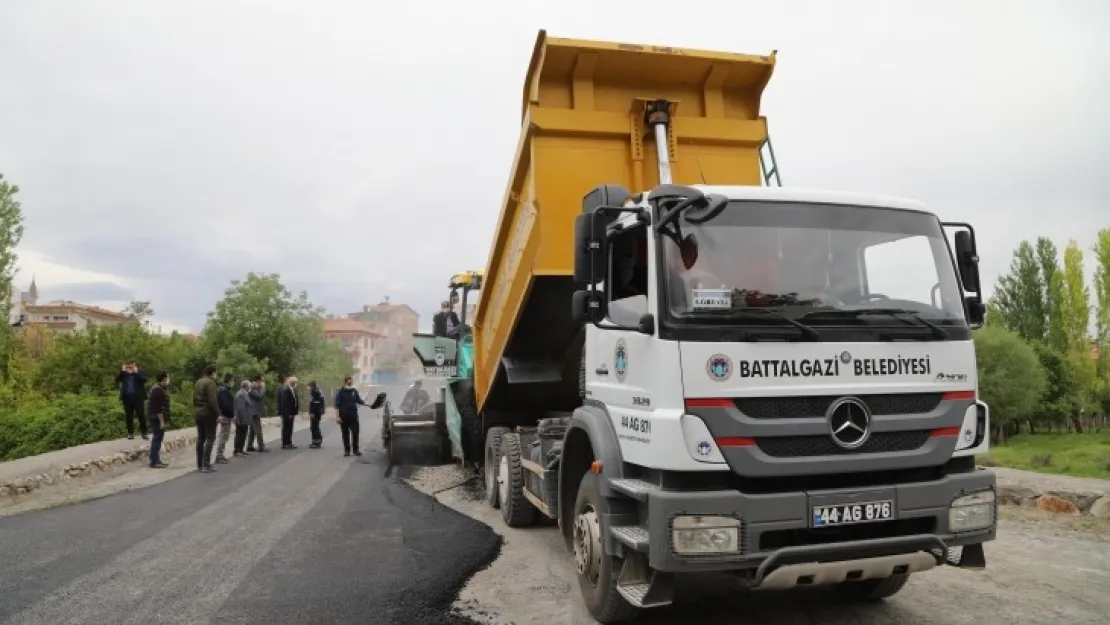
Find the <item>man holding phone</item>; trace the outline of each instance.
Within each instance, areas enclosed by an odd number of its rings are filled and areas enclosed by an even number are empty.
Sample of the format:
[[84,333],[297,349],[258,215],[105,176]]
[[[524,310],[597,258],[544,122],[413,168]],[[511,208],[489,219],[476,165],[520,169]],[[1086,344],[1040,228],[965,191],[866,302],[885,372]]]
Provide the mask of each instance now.
[[138,419],[142,439],[148,440],[147,421],[144,417],[144,403],[146,396],[145,390],[146,374],[138,368],[136,361],[133,360],[123,364],[120,371],[116,377],[116,382],[119,386],[119,398],[123,407],[127,431],[128,431],[127,439],[134,440],[134,426],[136,418]]

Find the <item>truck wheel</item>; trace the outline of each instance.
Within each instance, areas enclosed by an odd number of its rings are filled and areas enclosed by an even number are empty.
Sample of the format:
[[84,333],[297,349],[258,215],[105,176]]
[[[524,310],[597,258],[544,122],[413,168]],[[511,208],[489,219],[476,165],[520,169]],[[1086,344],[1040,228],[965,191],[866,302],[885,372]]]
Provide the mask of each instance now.
[[521,459],[522,453],[519,434],[507,432],[501,436],[501,455],[498,466],[499,500],[502,518],[509,527],[527,526],[534,522],[536,510],[523,494],[525,478]]
[[872,579],[860,581],[845,582],[838,585],[836,591],[837,597],[847,602],[877,602],[892,596],[899,592],[907,584],[909,577],[908,573],[879,579]]
[[483,465],[486,493],[486,501],[490,507],[496,509],[500,504],[499,494],[500,488],[498,477],[500,467],[502,438],[505,433],[509,432],[508,428],[500,427],[492,427],[487,432],[486,436],[484,466]]
[[464,379],[452,385],[456,406],[460,414],[461,424],[461,444],[465,462],[478,463],[482,453],[482,447],[484,442],[481,419],[476,408],[476,402],[472,379]]
[[589,613],[597,620],[603,623],[614,623],[633,619],[640,610],[628,603],[617,591],[617,581],[623,559],[605,553],[603,528],[600,520],[607,511],[607,505],[600,492],[598,475],[588,471],[583,477],[579,487],[574,509],[573,546],[580,590]]

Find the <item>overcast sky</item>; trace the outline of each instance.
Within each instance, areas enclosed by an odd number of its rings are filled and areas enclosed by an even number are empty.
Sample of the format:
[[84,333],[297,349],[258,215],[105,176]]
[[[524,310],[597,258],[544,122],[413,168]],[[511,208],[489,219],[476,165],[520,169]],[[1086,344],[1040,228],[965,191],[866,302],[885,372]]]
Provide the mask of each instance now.
[[786,185],[891,194],[923,199],[944,219],[972,221],[978,228],[986,282],[1007,269],[1012,248],[1022,239],[1047,234],[1061,247],[1073,237],[1088,251],[1097,228],[1110,225],[1110,5],[1102,1],[849,2],[705,1],[416,2],[188,0],[8,0],[0,4],[0,172],[20,186],[26,224],[18,282],[23,288],[35,274],[42,295],[118,307],[130,299],[151,300],[161,323],[196,331],[229,282],[251,270],[275,272],[333,312],[348,312],[387,296],[417,308],[426,326],[451,272],[484,266],[519,133],[521,87],[537,29],[564,36],[760,53],[779,50],[779,61],[763,102]]

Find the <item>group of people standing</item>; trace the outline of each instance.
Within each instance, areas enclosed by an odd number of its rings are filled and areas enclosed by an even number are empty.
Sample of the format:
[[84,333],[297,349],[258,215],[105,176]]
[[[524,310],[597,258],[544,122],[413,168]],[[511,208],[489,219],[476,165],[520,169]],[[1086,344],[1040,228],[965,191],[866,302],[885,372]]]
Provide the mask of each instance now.
[[[232,457],[244,457],[253,452],[267,452],[262,433],[263,403],[266,389],[265,378],[260,374],[252,380],[243,380],[236,392],[232,392],[233,374],[226,374],[217,383],[217,366],[208,365],[194,387],[194,420],[197,431],[196,452],[197,470],[206,473],[214,472],[212,453],[215,449],[215,464],[230,463],[224,452],[234,430]],[[134,423],[137,417],[142,438],[151,440],[150,467],[159,469],[168,467],[160,458],[162,442],[171,417],[171,408],[168,372],[159,372],[149,394],[145,392],[146,374],[132,361],[124,364],[117,376],[129,439],[134,439]],[[342,388],[336,393],[334,401],[346,456],[360,456],[358,406],[367,406],[354,387],[352,378],[347,377]],[[297,376],[287,376],[278,391],[277,398],[278,415],[281,420],[281,449],[297,449],[292,440],[295,419],[300,412]],[[320,425],[326,406],[324,395],[313,380],[308,384],[309,394],[308,408],[312,441],[310,448],[320,449],[323,441]],[[378,407],[381,401],[376,401],[372,408]],[[144,397],[146,401],[145,416],[143,409]],[[148,438],[148,425],[152,433]]]

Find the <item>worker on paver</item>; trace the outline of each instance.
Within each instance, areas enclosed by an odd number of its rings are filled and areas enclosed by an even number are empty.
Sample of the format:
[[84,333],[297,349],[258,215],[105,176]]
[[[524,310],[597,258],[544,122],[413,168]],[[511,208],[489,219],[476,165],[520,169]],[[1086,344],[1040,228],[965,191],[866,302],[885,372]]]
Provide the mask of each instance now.
[[223,380],[217,390],[217,396],[219,408],[219,415],[218,419],[219,431],[216,452],[216,463],[224,464],[229,462],[225,455],[226,445],[229,439],[234,418],[234,398],[229,387],[233,380],[233,374],[228,373],[223,376]]
[[248,434],[248,441],[246,452],[267,452],[263,437],[261,420],[264,408],[265,379],[263,375],[259,373],[254,380],[249,393],[253,404]]
[[344,385],[336,394],[334,403],[337,411],[337,420],[340,425],[345,457],[350,456],[353,450],[354,456],[362,456],[359,446],[359,426],[358,405],[366,406],[353,384],[353,380],[349,375],[344,381]]
[[309,410],[310,420],[310,426],[312,441],[310,448],[319,449],[322,445],[322,434],[320,428],[321,419],[325,411],[326,402],[323,393],[317,386],[316,381],[310,381],[308,385],[310,392]]
[[161,461],[160,453],[166,429],[171,417],[171,406],[170,397],[167,389],[169,382],[168,373],[163,371],[156,374],[156,383],[151,389],[147,404],[146,417],[152,434],[150,444],[149,467],[159,469],[169,466]]
[[194,418],[197,431],[196,451],[198,472],[210,473],[215,471],[211,464],[211,457],[219,413],[217,385],[216,381],[217,369],[215,365],[207,365],[203,371],[203,375],[196,383],[194,389]]
[[407,391],[402,400],[400,406],[400,410],[402,414],[414,414],[421,408],[430,401],[430,397],[423,387],[421,380],[415,380]]
[[246,458],[247,454],[244,449],[252,421],[252,414],[254,410],[254,402],[250,395],[251,385],[250,380],[242,380],[241,387],[234,397],[234,413],[235,435],[233,456]]

